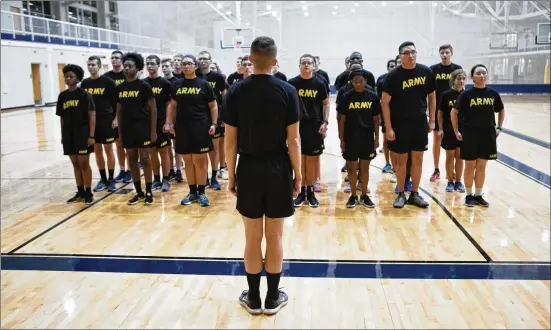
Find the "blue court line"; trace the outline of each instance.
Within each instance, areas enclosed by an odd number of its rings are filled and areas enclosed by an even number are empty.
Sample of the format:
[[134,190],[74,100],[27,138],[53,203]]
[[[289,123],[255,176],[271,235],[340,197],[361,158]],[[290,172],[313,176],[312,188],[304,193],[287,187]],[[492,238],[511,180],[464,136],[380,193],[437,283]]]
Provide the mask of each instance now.
[[551,144],[547,142],[541,140],[512,130],[504,128],[502,130],[503,134],[504,133],[520,139],[540,146],[547,149],[551,149]]
[[[284,261],[283,268],[283,277],[303,277],[322,278],[425,279],[502,280],[551,280],[551,263],[531,264],[475,263],[471,264],[459,263],[414,263],[370,262],[355,263],[341,262],[313,262],[305,261]],[[245,276],[245,270],[243,261],[232,260],[142,259],[138,256],[131,258],[110,258],[98,257],[94,258],[34,256],[2,255],[1,260],[2,270],[51,271],[97,272],[156,274],[201,275],[228,276]]]
[[523,163],[508,156],[498,152],[498,162],[499,162],[513,169],[545,187],[550,188],[551,180],[550,176]]

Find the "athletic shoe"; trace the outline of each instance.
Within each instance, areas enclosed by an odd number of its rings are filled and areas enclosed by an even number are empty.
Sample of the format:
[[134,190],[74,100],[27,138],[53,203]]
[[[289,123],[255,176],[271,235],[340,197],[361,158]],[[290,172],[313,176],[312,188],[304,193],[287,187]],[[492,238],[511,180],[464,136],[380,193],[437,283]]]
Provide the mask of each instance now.
[[359,203],[369,208],[374,208],[375,206],[375,205],[371,200],[368,195],[362,195],[359,200]]
[[347,165],[346,164],[341,168],[341,172],[343,173],[346,173],[347,171]]
[[217,178],[223,180],[228,180],[228,176],[227,169],[222,168],[222,169],[219,170],[217,174]]
[[112,180],[108,182],[107,189],[108,192],[113,192],[117,189],[116,186],[115,182],[116,181]]
[[176,179],[176,174],[174,170],[171,170],[169,173],[168,178],[169,182],[177,180]]
[[175,178],[178,183],[184,182],[183,181],[182,172],[179,170],[177,171],[176,172]]
[[93,195],[91,194],[87,196],[84,199],[86,205],[90,205],[93,204],[94,200]]
[[94,187],[93,191],[95,192],[99,192],[107,189],[107,187],[103,181],[101,179],[95,187]]
[[144,201],[145,205],[151,205],[153,202],[153,194],[150,192],[149,192],[145,194],[145,199]]
[[382,172],[384,173],[388,173],[390,172],[392,168],[391,164],[387,164],[383,167]]
[[143,169],[143,166],[140,161],[138,161],[138,165],[139,169]]
[[406,198],[404,192],[400,192],[402,193],[398,193],[398,195],[393,203],[393,207],[396,208],[403,208],[406,203]]
[[425,201],[424,200],[417,192],[412,192],[409,197],[407,201],[408,204],[418,206],[416,207],[423,208],[427,208],[429,205],[429,203]]
[[454,182],[452,181],[448,181],[446,188],[446,192],[453,192],[455,188]]
[[306,200],[306,193],[304,192],[300,192],[297,196],[294,201],[294,205],[295,207],[299,207],[303,205]]
[[404,186],[404,190],[407,192],[411,192],[412,190],[412,181],[406,181]]
[[349,177],[347,174],[344,180],[344,182],[349,182]]
[[267,298],[265,299],[264,310],[264,314],[271,315],[275,314],[282,308],[287,305],[288,301],[288,297],[286,293],[280,290],[278,290],[278,298],[276,299],[271,299]]
[[383,153],[384,151],[382,148],[378,150],[378,153]]
[[438,171],[434,171],[434,173],[432,174],[430,178],[430,182],[434,182],[440,179],[440,172]]
[[160,189],[162,187],[162,183],[159,181],[153,181],[151,188],[152,192],[153,191]]
[[221,190],[221,187],[219,183],[216,179],[212,179],[210,185],[211,189],[218,191]]
[[480,196],[474,196],[474,200],[477,205],[484,207],[489,207],[489,203],[481,196],[483,195],[478,195]]
[[126,183],[131,183],[133,182],[132,175],[130,171],[126,171],[125,175],[123,179],[123,182]]
[[168,180],[163,180],[162,183],[162,192],[169,192],[170,190],[170,185]]
[[348,201],[346,205],[347,208],[354,208],[358,203],[358,197],[356,196],[350,196]]
[[475,198],[473,195],[467,195],[465,199],[465,205],[468,207],[474,207],[476,203]]
[[395,183],[397,182],[397,178],[396,173],[393,173],[390,180],[391,183]]
[[192,194],[190,193],[181,201],[181,205],[189,205],[193,203],[197,203],[199,200],[198,196],[196,194]]
[[145,197],[145,195],[139,196],[137,193],[133,198],[128,201],[129,206],[130,205],[134,205],[141,201],[144,201]]
[[84,200],[81,196],[79,192],[77,192],[73,197],[68,200],[67,199],[67,203],[71,203],[80,202]]
[[318,193],[322,191],[322,188],[320,183],[319,180],[316,180],[314,183],[314,192],[318,192]]
[[465,192],[465,188],[463,184],[461,183],[463,182],[457,181],[456,180],[454,188],[456,192],[457,191],[461,193],[464,193]]
[[206,194],[199,194],[199,202],[200,206],[205,207],[210,206],[210,202],[207,197]]
[[344,191],[346,193],[350,193],[351,191],[351,187],[349,182],[347,182],[345,186]]
[[121,170],[118,175],[114,178],[114,181],[117,183],[123,182],[124,177],[126,172]]
[[317,208],[319,206],[319,202],[313,193],[311,196],[307,196],[307,198],[306,199],[310,207],[315,208]]
[[250,300],[248,296],[248,290],[244,290],[241,295],[240,294],[239,301],[240,305],[244,307],[250,314],[254,315],[258,315],[262,313],[262,303],[260,299],[256,300]]

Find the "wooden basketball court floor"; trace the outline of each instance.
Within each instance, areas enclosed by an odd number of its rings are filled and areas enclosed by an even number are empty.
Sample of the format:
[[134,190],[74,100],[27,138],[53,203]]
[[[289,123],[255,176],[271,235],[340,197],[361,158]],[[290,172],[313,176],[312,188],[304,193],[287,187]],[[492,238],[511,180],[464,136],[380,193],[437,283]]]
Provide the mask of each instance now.
[[[241,219],[235,209],[235,200],[227,191],[207,192],[213,206],[205,208],[178,205],[188,190],[187,184],[173,184],[171,193],[156,192],[153,206],[125,205],[133,193],[132,185],[119,184],[116,193],[96,192],[93,206],[64,203],[76,191],[70,161],[61,152],[59,121],[51,107],[1,113],[1,253],[1,328],[476,328],[550,328],[550,105],[548,96],[505,96],[507,130],[498,138],[499,160],[489,163],[485,191],[491,208],[466,208],[463,204],[464,194],[445,192],[446,181],[428,182],[433,169],[431,149],[425,154],[421,193],[431,204],[427,210],[408,206],[400,210],[391,208],[395,196],[389,175],[380,173],[385,159],[381,153],[372,163],[369,186],[377,208],[344,208],[348,195],[343,192],[343,175],[333,105],[326,152],[322,157],[322,193],[317,194],[321,205],[316,210],[301,206],[294,217],[286,220],[284,240],[285,260],[281,285],[290,296],[290,304],[274,316],[250,316],[236,301],[246,284],[242,257],[244,242]],[[90,157],[95,184],[99,178],[95,158]],[[262,279],[261,295],[265,295],[266,283]],[[444,156],[442,152],[440,167],[444,175]]]

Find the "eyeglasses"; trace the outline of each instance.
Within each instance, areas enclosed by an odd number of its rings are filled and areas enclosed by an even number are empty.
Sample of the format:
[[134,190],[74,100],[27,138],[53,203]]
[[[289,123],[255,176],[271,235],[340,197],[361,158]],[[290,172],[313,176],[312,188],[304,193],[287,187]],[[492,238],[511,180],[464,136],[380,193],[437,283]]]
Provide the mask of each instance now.
[[401,55],[408,56],[416,56],[417,54],[418,53],[414,50],[410,51],[406,51],[401,54]]
[[181,65],[186,66],[191,66],[196,64],[194,62],[190,62],[186,61],[181,63],[183,64]]
[[121,59],[122,58],[117,56],[113,56],[112,55],[111,60]]
[[198,58],[198,61],[209,61],[210,59],[211,58],[200,57],[202,58]]
[[313,65],[313,62],[309,61],[301,61],[301,62],[300,64],[304,66],[308,65],[312,66],[310,65]]

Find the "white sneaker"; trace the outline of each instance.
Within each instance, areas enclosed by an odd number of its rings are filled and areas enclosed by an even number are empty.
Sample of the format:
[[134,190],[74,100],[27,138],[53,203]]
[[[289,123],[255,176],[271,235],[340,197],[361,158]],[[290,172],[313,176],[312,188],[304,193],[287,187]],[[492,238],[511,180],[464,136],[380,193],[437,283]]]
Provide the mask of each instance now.
[[350,193],[351,191],[351,187],[349,182],[347,182],[345,186],[344,191],[346,193]]
[[390,181],[391,183],[395,183],[397,182],[397,178],[395,173],[393,173],[391,178]]

